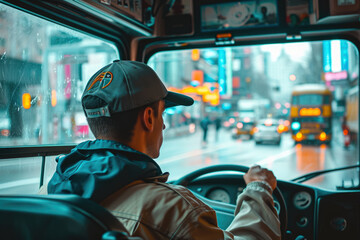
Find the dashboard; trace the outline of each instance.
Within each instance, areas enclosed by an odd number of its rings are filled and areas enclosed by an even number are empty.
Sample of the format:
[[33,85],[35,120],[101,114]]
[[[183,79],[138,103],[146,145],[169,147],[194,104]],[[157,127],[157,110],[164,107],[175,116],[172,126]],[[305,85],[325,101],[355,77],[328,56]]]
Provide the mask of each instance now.
[[[282,194],[286,204],[287,214],[287,222],[286,235],[285,239],[295,239],[301,235],[306,239],[360,239],[360,192],[355,190],[349,191],[328,191],[305,185],[286,181],[278,180],[278,187]],[[246,185],[241,174],[212,174],[214,175],[204,176],[193,181],[187,187],[196,194],[215,201],[225,203],[229,206],[227,209],[220,209],[226,215],[230,214],[230,205],[235,205],[237,197],[244,189]],[[218,215],[219,226],[224,229],[232,222],[224,219],[222,215]],[[281,208],[278,199],[274,196],[275,207],[279,214]],[[218,213],[219,208],[212,206]],[[225,222],[220,222],[223,218]]]

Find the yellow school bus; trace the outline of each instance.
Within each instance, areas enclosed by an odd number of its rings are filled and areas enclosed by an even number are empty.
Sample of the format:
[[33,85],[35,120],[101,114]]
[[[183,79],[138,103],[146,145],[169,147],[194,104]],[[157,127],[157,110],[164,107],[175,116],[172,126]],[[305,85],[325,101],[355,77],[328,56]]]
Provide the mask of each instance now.
[[298,85],[293,88],[291,99],[291,108],[290,113],[292,137],[296,143],[302,142],[321,143],[330,143],[332,136],[332,112],[331,103],[332,95],[330,90],[325,85],[319,84],[301,84],[303,85]]

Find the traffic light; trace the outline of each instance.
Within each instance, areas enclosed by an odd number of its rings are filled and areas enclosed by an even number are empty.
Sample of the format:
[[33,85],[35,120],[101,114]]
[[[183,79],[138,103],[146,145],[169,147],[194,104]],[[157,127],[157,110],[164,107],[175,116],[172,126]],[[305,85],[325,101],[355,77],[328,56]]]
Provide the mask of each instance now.
[[51,93],[51,103],[52,107],[55,107],[57,103],[57,97],[56,90],[52,90]]
[[31,105],[31,95],[28,93],[24,93],[22,96],[22,104],[24,109],[30,109]]
[[198,61],[200,58],[200,50],[198,49],[193,49],[191,55],[192,60],[194,61]]
[[197,83],[195,84],[198,86],[203,84],[204,78],[204,74],[202,70],[193,70],[192,73],[192,81]]

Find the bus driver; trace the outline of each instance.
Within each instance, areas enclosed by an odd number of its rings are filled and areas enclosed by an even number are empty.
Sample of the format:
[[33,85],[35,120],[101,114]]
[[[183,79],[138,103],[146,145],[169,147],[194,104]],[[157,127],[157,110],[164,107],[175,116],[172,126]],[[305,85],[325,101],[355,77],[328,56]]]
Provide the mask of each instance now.
[[162,132],[165,128],[162,115],[166,108],[178,105],[193,105],[193,99],[184,95],[168,92],[156,73],[144,63],[132,61],[121,61],[117,60],[98,71],[89,81],[82,96],[82,104],[91,130],[97,140],[81,142],[67,155],[59,157],[56,171],[48,184],[48,194],[76,194],[96,202],[110,210],[127,229],[131,235],[147,239],[280,239],[280,224],[271,194],[277,183],[272,172],[259,166],[251,167],[244,177],[247,187],[238,197],[234,220],[225,231],[218,227],[215,211],[198,199],[185,187],[166,183],[169,173],[163,173],[153,158],[158,158],[163,139]]

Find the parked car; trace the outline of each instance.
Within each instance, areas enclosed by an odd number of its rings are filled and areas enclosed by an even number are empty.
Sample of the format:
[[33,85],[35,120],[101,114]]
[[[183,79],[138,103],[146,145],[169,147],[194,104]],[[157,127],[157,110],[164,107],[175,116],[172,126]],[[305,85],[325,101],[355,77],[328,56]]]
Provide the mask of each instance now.
[[240,121],[239,120],[232,130],[232,137],[233,139],[237,139],[241,138],[244,139],[244,138],[248,139],[252,139],[253,134],[253,130],[255,126],[255,123],[252,121]]
[[279,145],[281,141],[281,131],[280,126],[277,119],[268,118],[266,119],[262,119],[258,121],[253,131],[253,137],[255,141],[256,144],[265,143],[265,142],[270,143],[274,143]]
[[231,115],[227,117],[226,117],[223,123],[223,125],[224,129],[225,129],[229,130],[234,128],[235,127],[237,122],[239,118],[238,119],[238,115],[234,114],[235,115]]
[[10,130],[11,124],[10,119],[7,115],[5,111],[0,111],[0,138],[3,137],[8,137],[10,134]]
[[279,119],[278,121],[279,125],[279,129],[281,133],[284,133],[289,132],[290,122],[289,120]]

